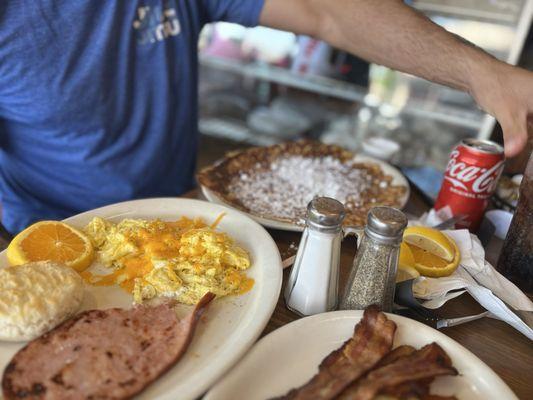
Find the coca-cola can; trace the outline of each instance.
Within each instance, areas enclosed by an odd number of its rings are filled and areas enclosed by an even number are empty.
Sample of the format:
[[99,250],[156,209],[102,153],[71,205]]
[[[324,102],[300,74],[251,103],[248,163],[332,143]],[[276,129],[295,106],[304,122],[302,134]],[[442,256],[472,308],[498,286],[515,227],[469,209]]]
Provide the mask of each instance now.
[[489,201],[496,188],[497,183],[503,169],[505,160],[503,147],[493,141],[473,139],[463,139],[452,152],[444,174],[444,178],[434,209],[438,211],[448,206],[453,216],[461,214],[465,216],[460,222],[456,223],[456,228],[467,228],[473,232],[478,229]]

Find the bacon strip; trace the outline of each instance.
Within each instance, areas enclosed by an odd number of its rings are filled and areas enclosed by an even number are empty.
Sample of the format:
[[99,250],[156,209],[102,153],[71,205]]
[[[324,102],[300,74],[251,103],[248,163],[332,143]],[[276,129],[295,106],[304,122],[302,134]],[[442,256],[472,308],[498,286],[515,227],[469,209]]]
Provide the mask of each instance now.
[[338,349],[329,354],[322,362],[319,367],[319,371],[308,383],[297,389],[293,389],[286,395],[278,399],[314,399],[318,400],[335,398],[352,382],[362,376],[376,365],[391,349],[396,328],[396,324],[388,319],[377,307],[371,306],[365,310],[363,318],[355,327],[353,336]]
[[403,357],[413,354],[417,350],[413,347],[408,345],[401,345],[394,349],[383,357],[380,361],[375,367],[375,369],[380,368],[387,365],[392,363]]
[[[405,382],[395,386],[387,387],[380,391],[379,394],[375,400],[410,399],[421,399],[425,396],[429,395],[430,387],[433,378],[416,381]],[[399,359],[413,354],[417,350],[413,347],[408,345],[401,345],[390,352],[376,365],[375,369],[382,367],[397,361]]]
[[375,397],[373,400],[459,400],[454,396],[444,396],[428,394],[418,394],[414,392],[405,393],[391,394],[381,394]]
[[396,399],[424,399],[429,396],[430,388],[433,378],[427,378],[421,380],[404,382],[404,383],[390,387],[387,387],[380,391],[378,396],[374,399],[379,399],[381,395],[390,400],[391,398]]
[[379,392],[388,387],[393,387],[408,382],[444,375],[456,375],[457,371],[451,366],[451,360],[441,347],[435,342],[425,346],[421,349],[408,356],[402,357],[395,361],[372,371],[364,378],[355,383],[342,393],[338,398],[344,400],[372,400]]

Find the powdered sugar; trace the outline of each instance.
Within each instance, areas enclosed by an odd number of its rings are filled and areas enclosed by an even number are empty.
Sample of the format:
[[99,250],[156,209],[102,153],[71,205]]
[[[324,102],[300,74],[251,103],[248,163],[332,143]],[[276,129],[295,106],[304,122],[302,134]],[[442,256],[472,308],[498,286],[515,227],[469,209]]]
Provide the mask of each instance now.
[[349,207],[356,207],[373,200],[364,196],[365,191],[376,186],[383,188],[389,186],[389,181],[375,182],[373,176],[367,170],[354,167],[353,162],[343,162],[332,156],[319,157],[307,157],[296,155],[277,158],[266,167],[256,163],[255,168],[233,178],[230,182],[228,190],[238,198],[242,205],[258,215],[287,219],[300,223],[304,223],[307,204],[316,196],[325,196],[335,198]]

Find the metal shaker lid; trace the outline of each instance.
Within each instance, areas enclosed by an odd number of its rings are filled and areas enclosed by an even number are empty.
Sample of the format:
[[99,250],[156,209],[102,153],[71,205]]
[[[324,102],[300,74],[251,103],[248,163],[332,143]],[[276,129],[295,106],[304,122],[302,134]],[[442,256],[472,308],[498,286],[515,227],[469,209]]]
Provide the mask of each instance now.
[[393,207],[379,206],[381,207],[374,207],[368,212],[366,229],[372,233],[383,237],[394,238],[401,237],[405,228],[407,225],[407,218],[403,212]]
[[345,217],[345,210],[342,203],[332,198],[326,197],[316,197],[307,205],[307,221],[308,225],[318,228],[333,229],[340,227]]

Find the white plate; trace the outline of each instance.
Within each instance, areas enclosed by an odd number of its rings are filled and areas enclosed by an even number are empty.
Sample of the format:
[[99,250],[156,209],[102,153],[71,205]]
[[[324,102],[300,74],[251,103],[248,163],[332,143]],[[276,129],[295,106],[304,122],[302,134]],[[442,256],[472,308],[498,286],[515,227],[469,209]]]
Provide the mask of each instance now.
[[[284,326],[261,339],[243,359],[228,374],[209,391],[203,400],[218,400],[233,399],[262,400],[286,394],[289,390],[305,383],[315,374],[322,359],[332,351],[340,347],[346,339],[352,336],[355,324],[362,318],[362,311],[337,311],[316,315],[301,319]],[[432,392],[444,395],[453,395],[462,400],[478,399],[487,400],[491,399],[504,400],[517,398],[504,382],[485,364],[465,348],[443,334],[421,323],[397,315],[387,315],[398,325],[394,345],[408,344],[418,348],[431,342],[437,342],[448,353],[460,375],[455,377],[439,377],[432,385]]]
[[[220,230],[226,232],[251,254],[252,265],[246,274],[256,280],[253,289],[244,295],[217,299],[211,304],[197,328],[192,344],[179,363],[146,389],[139,397],[143,399],[194,399],[203,393],[229,368],[234,364],[255,341],[267,323],[274,309],[280,293],[282,275],[281,258],[276,245],[268,233],[259,225],[241,213],[221,206],[198,200],[163,198],[131,201],[108,206],[84,213],[65,220],[76,227],[84,227],[93,217],[98,216],[117,222],[125,218],[133,218],[174,220],[182,216],[203,218],[208,222],[212,222],[222,212],[227,213],[218,226]],[[84,309],[117,307],[130,307],[132,300],[132,296],[116,286],[113,287],[88,287],[83,305]],[[23,343],[0,342],[0,372],[15,353]],[[0,266],[8,265],[4,251],[0,255]],[[192,307],[182,306],[180,312],[186,314]]]
[[[409,198],[410,190],[408,182],[402,173],[398,169],[387,163],[378,159],[364,155],[356,155],[353,160],[360,162],[370,162],[379,164],[385,174],[392,176],[392,184],[406,187],[406,191],[400,200],[400,208],[403,208],[406,204]],[[249,213],[246,214],[265,227],[282,230],[300,232],[305,228],[302,226],[287,222],[278,221],[273,219],[265,218]],[[227,206],[233,208],[231,204],[228,203],[208,188],[202,185],[201,188],[203,194],[210,202]]]

